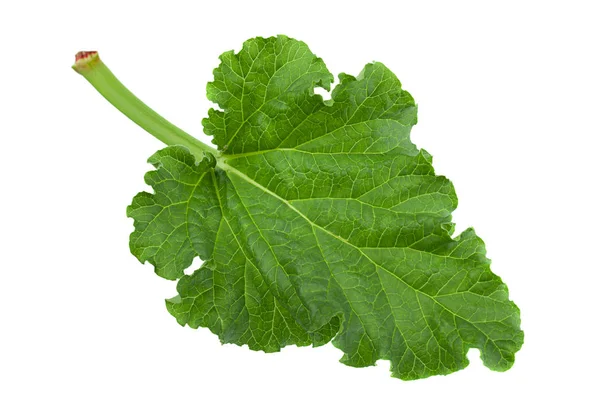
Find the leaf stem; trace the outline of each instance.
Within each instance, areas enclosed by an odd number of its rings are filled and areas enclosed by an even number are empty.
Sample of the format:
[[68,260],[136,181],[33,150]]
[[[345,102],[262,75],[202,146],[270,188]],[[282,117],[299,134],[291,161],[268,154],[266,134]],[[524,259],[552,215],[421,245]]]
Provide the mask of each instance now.
[[144,103],[123,85],[100,59],[96,51],[77,53],[75,64],[71,67],[81,75],[108,101],[126,116],[145,130],[167,145],[181,145],[187,147],[190,151],[199,160],[203,158],[207,152],[218,157],[218,150],[200,141],[169,122],[158,114]]

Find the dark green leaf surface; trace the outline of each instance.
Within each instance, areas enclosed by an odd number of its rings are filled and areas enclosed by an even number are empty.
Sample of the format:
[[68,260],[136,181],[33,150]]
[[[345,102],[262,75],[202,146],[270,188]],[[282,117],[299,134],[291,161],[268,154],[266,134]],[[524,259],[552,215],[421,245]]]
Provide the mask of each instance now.
[[[135,221],[135,231],[131,237],[131,250],[142,262],[149,261],[163,278],[178,279],[178,296],[167,301],[167,307],[182,325],[209,327],[225,343],[248,344],[250,348],[273,352],[286,345],[319,345],[331,341],[345,353],[341,362],[358,367],[372,365],[379,359],[390,359],[392,374],[403,379],[414,379],[456,371],[467,366],[466,351],[472,347],[480,349],[484,364],[495,371],[509,369],[523,341],[518,308],[508,298],[507,287],[491,272],[483,241],[470,229],[452,239],[451,213],[458,203],[452,184],[444,177],[435,175],[430,154],[412,145],[409,134],[417,119],[417,106],[392,72],[380,63],[368,64],[356,78],[342,73],[327,105],[313,90],[316,85],[328,88],[333,79],[323,63],[301,42],[283,37],[250,39],[239,53],[224,53],[207,94],[222,110],[212,110],[202,124],[222,153],[197,162],[184,147],[170,147],[160,151],[149,160],[158,168],[145,177],[156,193],[137,195],[127,212]],[[206,262],[190,276],[183,274],[196,255]]]

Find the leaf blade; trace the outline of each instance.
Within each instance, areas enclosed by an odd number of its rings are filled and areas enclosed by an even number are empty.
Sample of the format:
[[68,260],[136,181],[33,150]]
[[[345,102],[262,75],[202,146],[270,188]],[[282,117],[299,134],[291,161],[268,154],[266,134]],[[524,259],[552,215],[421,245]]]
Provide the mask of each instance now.
[[[343,73],[328,103],[312,93],[315,86],[328,87],[331,77],[324,64],[302,43],[283,36],[247,41],[240,53],[225,52],[208,88],[208,97],[223,109],[210,111],[202,125],[222,152],[218,159],[206,168],[210,181],[172,166],[167,172],[179,181],[205,188],[209,209],[218,203],[219,217],[193,219],[209,240],[177,260],[178,296],[166,302],[168,308],[181,324],[209,327],[224,342],[248,345],[255,350],[276,351],[287,344],[320,345],[330,340],[345,353],[341,361],[357,368],[372,365],[379,359],[390,359],[392,375],[406,380],[453,372],[468,366],[467,349],[479,348],[485,366],[498,371],[509,369],[523,341],[518,307],[509,299],[506,285],[490,269],[483,242],[470,228],[453,239],[451,214],[458,204],[452,182],[434,172],[431,156],[411,143],[410,130],[417,121],[417,106],[392,72],[380,63],[368,64],[356,78]],[[191,276],[181,276],[188,254],[199,255],[207,262]],[[165,196],[175,203],[185,197],[186,185],[174,185],[173,192],[158,190],[154,197]],[[138,211],[135,231],[142,238],[145,214]],[[198,242],[177,234],[181,248],[188,249]],[[150,205],[147,193],[134,200],[140,210]],[[158,257],[145,254],[137,257],[156,263]],[[161,216],[158,208],[149,208],[147,214]]]

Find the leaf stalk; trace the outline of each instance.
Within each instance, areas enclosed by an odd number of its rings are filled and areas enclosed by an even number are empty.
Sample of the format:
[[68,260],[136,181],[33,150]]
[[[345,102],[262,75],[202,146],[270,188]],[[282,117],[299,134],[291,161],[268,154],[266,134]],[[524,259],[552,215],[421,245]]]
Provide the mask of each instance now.
[[76,54],[75,64],[71,67],[81,75],[109,102],[126,116],[142,128],[167,145],[181,145],[189,149],[192,154],[199,160],[203,158],[207,152],[218,158],[219,151],[185,132],[165,119],[149,107],[123,85],[102,61],[96,51],[83,51]]

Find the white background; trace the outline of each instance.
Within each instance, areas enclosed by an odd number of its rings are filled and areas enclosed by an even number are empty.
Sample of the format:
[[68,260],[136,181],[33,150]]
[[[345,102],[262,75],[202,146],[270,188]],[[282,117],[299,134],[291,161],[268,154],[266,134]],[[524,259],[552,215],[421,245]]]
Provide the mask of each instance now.
[[[496,2],[426,1],[193,1],[10,1],[0,5],[0,218],[0,399],[183,399],[428,398],[461,399],[550,398],[599,399],[598,310],[599,260],[598,137],[600,133],[600,13],[593,1],[500,1]],[[472,365],[450,376],[407,382],[388,377],[389,362],[358,370],[339,364],[341,352],[330,345],[315,349],[290,347],[277,354],[265,354],[232,345],[223,345],[206,329],[181,328],[164,308],[164,299],[175,295],[175,283],[157,278],[149,265],[140,265],[128,251],[128,236],[134,227],[124,212],[133,195],[146,188],[142,176],[150,167],[145,160],[163,145],[119,113],[70,68],[77,50],[99,50],[104,61],[133,92],[173,123],[202,138],[201,120],[210,106],[204,91],[221,52],[240,49],[244,39],[281,33],[305,41],[336,76],[340,71],[356,75],[368,61],[381,61],[394,71],[419,103],[419,123],[413,131],[413,141],[433,154],[436,171],[453,180],[461,203],[455,214],[458,232],[471,225],[485,239],[493,270],[509,285],[511,298],[521,307],[525,342],[511,371],[497,374],[483,367],[475,349],[468,354]]]

